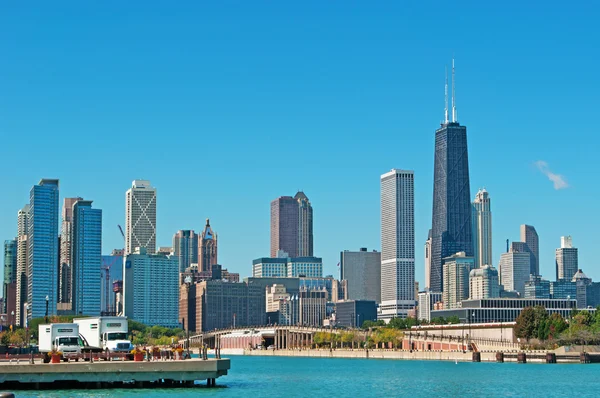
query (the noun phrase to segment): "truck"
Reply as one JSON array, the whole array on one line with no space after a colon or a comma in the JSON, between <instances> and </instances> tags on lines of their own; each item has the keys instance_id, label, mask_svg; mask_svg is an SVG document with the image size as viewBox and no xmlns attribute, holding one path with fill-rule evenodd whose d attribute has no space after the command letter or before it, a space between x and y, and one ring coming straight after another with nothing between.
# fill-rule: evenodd
<instances>
[{"instance_id":1,"label":"truck","mask_svg":"<svg viewBox=\"0 0 600 398\"><path fill-rule=\"evenodd\" d=\"M39 352L44 353L44 363L50 362L50 352L57 351L61 353L61 359L66 360L72 357L77 361L81 352L81 345L79 337L79 325L74 323L56 323L52 324L40 324L38 331L38 340Z\"/></svg>"},{"instance_id":2,"label":"truck","mask_svg":"<svg viewBox=\"0 0 600 398\"><path fill-rule=\"evenodd\" d=\"M73 319L73 322L79 325L79 334L85 345L91 347L100 347L105 354L115 353L128 353L134 348L127 336L128 332L128 323L126 317L112 316L106 316L104 317L78 318Z\"/></svg>"}]
</instances>

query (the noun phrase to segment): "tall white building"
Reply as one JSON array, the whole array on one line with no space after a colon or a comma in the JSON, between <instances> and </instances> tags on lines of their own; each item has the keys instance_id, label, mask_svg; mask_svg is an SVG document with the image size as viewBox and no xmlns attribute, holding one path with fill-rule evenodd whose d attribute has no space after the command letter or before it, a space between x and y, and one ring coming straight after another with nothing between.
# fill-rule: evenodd
<instances>
[{"instance_id":1,"label":"tall white building","mask_svg":"<svg viewBox=\"0 0 600 398\"><path fill-rule=\"evenodd\" d=\"M479 299L496 298L500 297L500 286L498 272L492 265L483 265L482 267L471 270L469 278L469 299Z\"/></svg>"},{"instance_id":2,"label":"tall white building","mask_svg":"<svg viewBox=\"0 0 600 398\"><path fill-rule=\"evenodd\" d=\"M555 255L556 275L556 280L571 280L578 271L578 248L573 247L572 236L563 236L561 239L561 247L556 249Z\"/></svg>"},{"instance_id":3,"label":"tall white building","mask_svg":"<svg viewBox=\"0 0 600 398\"><path fill-rule=\"evenodd\" d=\"M431 321L431 313L436 303L442 301L442 292L434 292L426 291L424 292L418 292L418 319L427 321L427 322Z\"/></svg>"},{"instance_id":4,"label":"tall white building","mask_svg":"<svg viewBox=\"0 0 600 398\"><path fill-rule=\"evenodd\" d=\"M432 258L431 254L432 242L432 229L429 230L428 238L425 244L424 251L425 273L425 285L424 287L426 291L429 291L430 286L431 270L431 262Z\"/></svg>"},{"instance_id":5,"label":"tall white building","mask_svg":"<svg viewBox=\"0 0 600 398\"><path fill-rule=\"evenodd\" d=\"M531 256L529 252L521 251L515 251L511 247L511 251L501 254L500 263L500 283L504 286L504 290L509 291L518 291L524 298L525 290L525 284L529 279L531 268L530 264Z\"/></svg>"},{"instance_id":6,"label":"tall white building","mask_svg":"<svg viewBox=\"0 0 600 398\"><path fill-rule=\"evenodd\" d=\"M414 223L414 171L392 169L391 171L381 176L381 241L382 245L381 260L381 303L378 318L387 321L394 317L406 317L409 310L415 307L415 246Z\"/></svg>"},{"instance_id":7,"label":"tall white building","mask_svg":"<svg viewBox=\"0 0 600 398\"><path fill-rule=\"evenodd\" d=\"M474 256L475 267L479 267L492 264L492 223L491 204L488 192L484 189L478 191L473 202L473 212L472 216L473 232Z\"/></svg>"},{"instance_id":8,"label":"tall white building","mask_svg":"<svg viewBox=\"0 0 600 398\"><path fill-rule=\"evenodd\" d=\"M145 180L134 180L131 187L126 193L126 210L125 255L133 253L137 247L146 248L148 254L154 254L156 251L156 188L152 187L149 181Z\"/></svg>"},{"instance_id":9,"label":"tall white building","mask_svg":"<svg viewBox=\"0 0 600 398\"><path fill-rule=\"evenodd\" d=\"M469 275L473 267L474 258L466 256L466 252L460 252L443 259L443 287L442 298L444 305L444 309L449 309L458 308L461 302L469 298Z\"/></svg>"},{"instance_id":10,"label":"tall white building","mask_svg":"<svg viewBox=\"0 0 600 398\"><path fill-rule=\"evenodd\" d=\"M27 284L28 250L28 222L30 210L30 205L28 204L18 211L17 218L17 225L18 229L17 240L17 254L16 301L15 321L17 325L24 326L24 322L27 317L25 313L25 305L27 301Z\"/></svg>"}]
</instances>

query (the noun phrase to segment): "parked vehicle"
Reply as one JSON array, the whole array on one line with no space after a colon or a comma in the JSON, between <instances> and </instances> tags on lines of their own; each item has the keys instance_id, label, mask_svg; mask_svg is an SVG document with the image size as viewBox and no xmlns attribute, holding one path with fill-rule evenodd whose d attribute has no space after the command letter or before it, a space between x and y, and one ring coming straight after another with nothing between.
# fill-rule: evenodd
<instances>
[{"instance_id":1,"label":"parked vehicle","mask_svg":"<svg viewBox=\"0 0 600 398\"><path fill-rule=\"evenodd\" d=\"M53 352L61 352L61 359L66 360L72 356L77 361L78 357L81 352L81 345L79 337L79 325L74 323L57 323L55 324L40 324L38 329L39 335L38 343L39 347L39 352L44 353L44 362L47 363L50 361L50 354Z\"/></svg>"},{"instance_id":2,"label":"parked vehicle","mask_svg":"<svg viewBox=\"0 0 600 398\"><path fill-rule=\"evenodd\" d=\"M133 346L127 337L128 327L127 318L123 317L109 316L110 317L77 318L73 320L79 327L79 332L86 345L92 347L100 347L106 354L115 353L129 353L133 348Z\"/></svg>"}]
</instances>

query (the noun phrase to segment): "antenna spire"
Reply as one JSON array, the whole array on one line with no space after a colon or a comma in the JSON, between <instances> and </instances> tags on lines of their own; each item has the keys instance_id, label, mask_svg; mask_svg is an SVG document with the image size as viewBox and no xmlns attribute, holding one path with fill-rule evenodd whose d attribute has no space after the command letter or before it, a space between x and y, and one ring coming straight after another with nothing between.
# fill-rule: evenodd
<instances>
[{"instance_id":1,"label":"antenna spire","mask_svg":"<svg viewBox=\"0 0 600 398\"><path fill-rule=\"evenodd\" d=\"M452 121L453 123L457 122L456 99L455 98L455 66L454 64L455 62L453 57L452 64Z\"/></svg>"},{"instance_id":2,"label":"antenna spire","mask_svg":"<svg viewBox=\"0 0 600 398\"><path fill-rule=\"evenodd\" d=\"M444 123L447 124L449 120L448 113L448 76L447 65L445 68L445 96Z\"/></svg>"}]
</instances>

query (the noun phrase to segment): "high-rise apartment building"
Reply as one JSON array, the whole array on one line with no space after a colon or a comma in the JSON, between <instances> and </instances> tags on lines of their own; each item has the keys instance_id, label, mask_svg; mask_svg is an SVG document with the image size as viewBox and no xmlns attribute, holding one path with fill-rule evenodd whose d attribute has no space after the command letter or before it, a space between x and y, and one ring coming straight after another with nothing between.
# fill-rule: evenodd
<instances>
[{"instance_id":1,"label":"high-rise apartment building","mask_svg":"<svg viewBox=\"0 0 600 398\"><path fill-rule=\"evenodd\" d=\"M125 260L123 287L124 305L124 316L149 326L157 325L171 328L180 326L179 311L179 292L180 288L179 277L179 262L177 257L158 254L149 254L145 248L139 248L136 252L128 255Z\"/></svg>"},{"instance_id":2,"label":"high-rise apartment building","mask_svg":"<svg viewBox=\"0 0 600 398\"><path fill-rule=\"evenodd\" d=\"M212 229L209 222L209 219L206 220L206 225L203 231L199 240L199 255L198 259L199 271L206 272L210 272L213 265L218 263L217 256L217 242L217 235Z\"/></svg>"},{"instance_id":3,"label":"high-rise apartment building","mask_svg":"<svg viewBox=\"0 0 600 398\"><path fill-rule=\"evenodd\" d=\"M409 310L415 308L415 246L414 223L414 171L393 169L381 176L381 242L382 246L381 257L381 301L379 319L388 320L394 317L406 317Z\"/></svg>"},{"instance_id":4,"label":"high-rise apartment building","mask_svg":"<svg viewBox=\"0 0 600 398\"><path fill-rule=\"evenodd\" d=\"M38 185L33 186L30 192L30 207L28 225L28 235L27 289L28 319L41 317L45 316L47 306L49 315L56 314L58 295L59 236L59 179L42 179Z\"/></svg>"},{"instance_id":5,"label":"high-rise apartment building","mask_svg":"<svg viewBox=\"0 0 600 398\"><path fill-rule=\"evenodd\" d=\"M535 227L528 225L524 224L520 226L520 234L521 242L525 242L530 252L530 274L539 275L539 238L537 233Z\"/></svg>"},{"instance_id":6,"label":"high-rise apartment building","mask_svg":"<svg viewBox=\"0 0 600 398\"><path fill-rule=\"evenodd\" d=\"M134 252L137 247L146 248L148 254L154 254L156 251L157 190L150 185L150 181L144 180L134 180L131 187L126 193L126 216L125 247L125 255L130 254Z\"/></svg>"},{"instance_id":7,"label":"high-rise apartment building","mask_svg":"<svg viewBox=\"0 0 600 398\"><path fill-rule=\"evenodd\" d=\"M425 274L425 290L428 291L430 290L431 268L431 255L432 235L432 231L433 230L429 229L428 237L425 244L424 251Z\"/></svg>"},{"instance_id":8,"label":"high-rise apartment building","mask_svg":"<svg viewBox=\"0 0 600 398\"><path fill-rule=\"evenodd\" d=\"M487 190L483 189L478 191L473 202L473 212L472 216L473 230L473 242L475 267L478 268L484 265L492 265L492 225L491 202Z\"/></svg>"},{"instance_id":9,"label":"high-rise apartment building","mask_svg":"<svg viewBox=\"0 0 600 398\"><path fill-rule=\"evenodd\" d=\"M440 292L443 286L443 259L458 252L465 252L467 257L473 257L470 187L467 139L467 128L458 123L456 111L456 104L454 92L454 62L453 60L452 77L452 118L450 122L448 115L448 103L446 95L446 105L445 120L436 132L435 137L434 181L433 194L432 231L432 246L431 275L430 290Z\"/></svg>"},{"instance_id":10,"label":"high-rise apartment building","mask_svg":"<svg viewBox=\"0 0 600 398\"><path fill-rule=\"evenodd\" d=\"M24 326L24 321L27 317L24 313L24 305L27 301L27 295L28 249L28 243L27 239L29 214L30 210L30 205L28 204L18 211L17 218L17 263L16 286L16 305L15 316L16 324L20 326Z\"/></svg>"},{"instance_id":11,"label":"high-rise apartment building","mask_svg":"<svg viewBox=\"0 0 600 398\"><path fill-rule=\"evenodd\" d=\"M578 248L573 247L572 238L571 236L563 236L561 239L561 247L556 249L555 255L556 275L556 280L571 280L578 270Z\"/></svg>"},{"instance_id":12,"label":"high-rise apartment building","mask_svg":"<svg viewBox=\"0 0 600 398\"><path fill-rule=\"evenodd\" d=\"M500 297L500 286L499 275L497 269L490 265L486 264L471 271L469 277L469 299L479 299L496 298Z\"/></svg>"},{"instance_id":13,"label":"high-rise apartment building","mask_svg":"<svg viewBox=\"0 0 600 398\"><path fill-rule=\"evenodd\" d=\"M63 205L60 244L60 257L59 280L59 303L71 303L72 299L72 262L71 258L72 252L71 244L72 240L72 223L73 205L78 201L84 199L80 197L73 198L64 198Z\"/></svg>"},{"instance_id":14,"label":"high-rise apartment building","mask_svg":"<svg viewBox=\"0 0 600 398\"><path fill-rule=\"evenodd\" d=\"M525 284L530 278L531 264L530 266L531 257L530 253L526 252L515 251L511 247L511 251L501 254L500 265L500 281L506 291L516 291L523 297L525 293Z\"/></svg>"},{"instance_id":15,"label":"high-rise apartment building","mask_svg":"<svg viewBox=\"0 0 600 398\"><path fill-rule=\"evenodd\" d=\"M434 308L435 304L442 301L442 292L435 292L425 291L418 293L418 320L424 320L429 322L431 319L431 312Z\"/></svg>"},{"instance_id":16,"label":"high-rise apartment building","mask_svg":"<svg viewBox=\"0 0 600 398\"><path fill-rule=\"evenodd\" d=\"M324 288L309 289L305 287L301 287L298 294L299 306L298 318L301 325L319 326L323 326L323 320L327 317L326 312L326 307L328 296L328 291Z\"/></svg>"},{"instance_id":17,"label":"high-rise apartment building","mask_svg":"<svg viewBox=\"0 0 600 398\"><path fill-rule=\"evenodd\" d=\"M92 201L86 200L77 200L72 207L72 239L71 244L72 284L73 297L72 302L72 309L75 314L80 315L99 316L101 312L101 278L102 252L101 248L102 238L102 210L92 208Z\"/></svg>"},{"instance_id":18,"label":"high-rise apartment building","mask_svg":"<svg viewBox=\"0 0 600 398\"><path fill-rule=\"evenodd\" d=\"M5 314L10 314L16 310L16 287L17 265L17 249L18 245L16 240L4 240L4 268L3 291L3 305L2 312Z\"/></svg>"},{"instance_id":19,"label":"high-rise apartment building","mask_svg":"<svg viewBox=\"0 0 600 398\"><path fill-rule=\"evenodd\" d=\"M443 280L444 282L442 296L442 300L444 304L444 309L449 309L458 308L461 302L469 298L469 276L474 266L474 261L472 257L468 257L465 252L460 252L443 259Z\"/></svg>"},{"instance_id":20,"label":"high-rise apartment building","mask_svg":"<svg viewBox=\"0 0 600 398\"><path fill-rule=\"evenodd\" d=\"M199 241L198 236L193 230L179 230L173 237L173 247L174 255L179 259L179 273L183 272L193 264L198 262Z\"/></svg>"},{"instance_id":21,"label":"high-rise apartment building","mask_svg":"<svg viewBox=\"0 0 600 398\"><path fill-rule=\"evenodd\" d=\"M346 250L340 253L340 280L347 280L347 296L349 300L362 300L373 301L377 303L381 303L381 253L375 250L369 252L366 248L362 248L356 252Z\"/></svg>"},{"instance_id":22,"label":"high-rise apartment building","mask_svg":"<svg viewBox=\"0 0 600 398\"><path fill-rule=\"evenodd\" d=\"M313 212L311 203L304 192L299 191L294 197L288 196L279 197L271 202L271 257L277 257L279 251L283 251L290 257L309 257L313 256Z\"/></svg>"}]
</instances>

